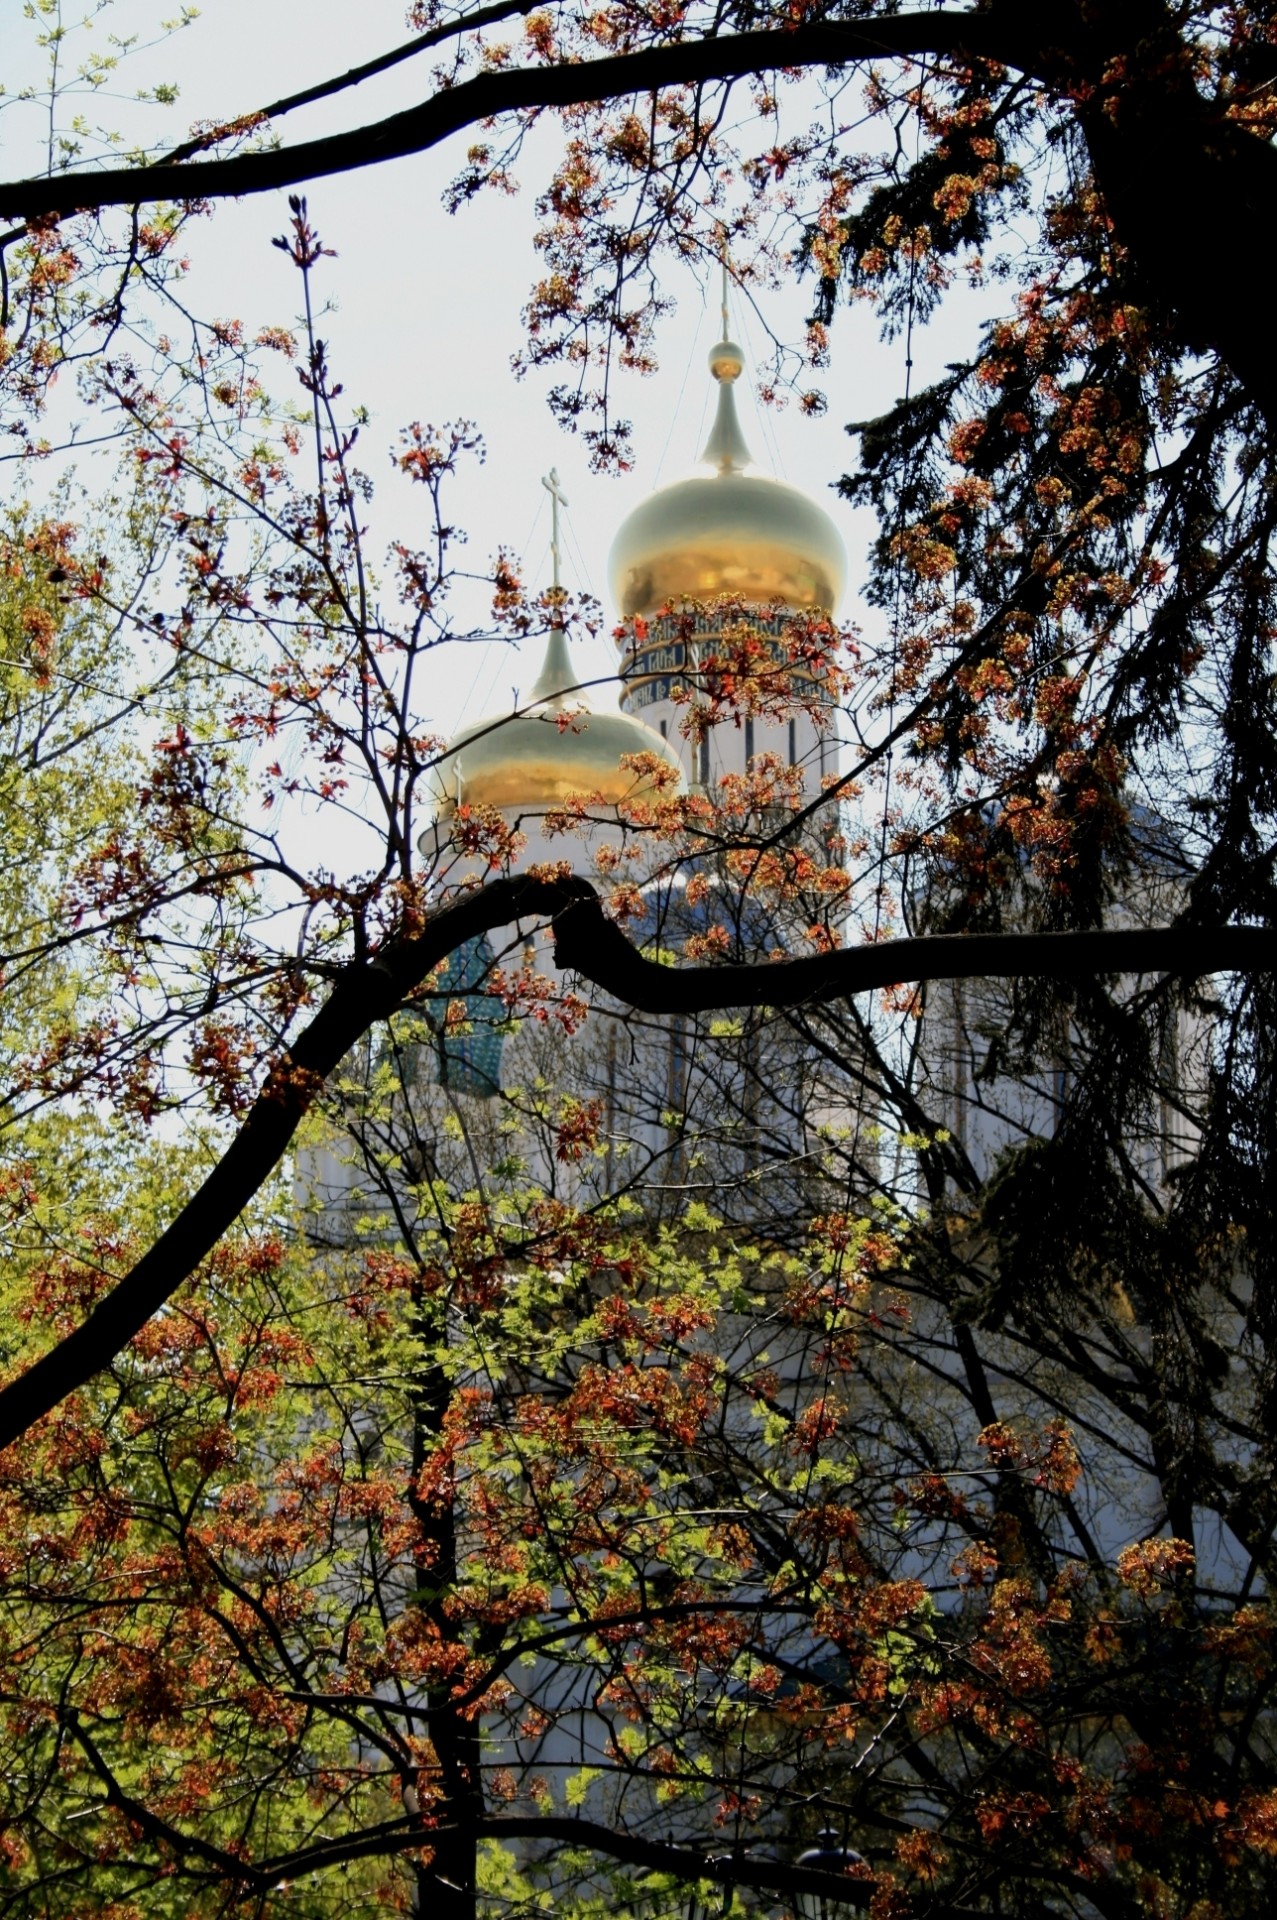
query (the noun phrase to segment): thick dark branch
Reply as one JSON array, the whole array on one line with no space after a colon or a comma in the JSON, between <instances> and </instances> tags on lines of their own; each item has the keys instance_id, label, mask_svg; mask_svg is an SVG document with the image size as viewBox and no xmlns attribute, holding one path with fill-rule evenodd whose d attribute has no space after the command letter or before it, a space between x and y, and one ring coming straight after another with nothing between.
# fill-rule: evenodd
<instances>
[{"instance_id":1,"label":"thick dark branch","mask_svg":"<svg viewBox=\"0 0 1277 1920\"><path fill-rule=\"evenodd\" d=\"M230 197L273 190L428 150L461 129L494 115L537 108L570 106L672 86L732 79L787 68L840 65L858 59L967 49L979 53L989 33L981 17L951 10L848 25L816 24L795 29L691 40L592 61L487 72L378 123L278 150L245 153L224 159L69 172L58 176L0 184L0 218L29 220L146 201Z\"/></svg>"},{"instance_id":2,"label":"thick dark branch","mask_svg":"<svg viewBox=\"0 0 1277 1920\"><path fill-rule=\"evenodd\" d=\"M647 1839L640 1834L586 1820L549 1816L496 1816L483 1819L479 1825L484 1838L540 1841L586 1850L654 1872L671 1875L685 1882L700 1880L791 1895L805 1893L861 1908L868 1906L875 1883L777 1862L719 1855L706 1857L689 1847Z\"/></svg>"},{"instance_id":3,"label":"thick dark branch","mask_svg":"<svg viewBox=\"0 0 1277 1920\"><path fill-rule=\"evenodd\" d=\"M546 916L564 905L564 887L529 879L501 880L444 908L419 931L388 944L371 964L349 967L339 977L323 1007L274 1069L220 1162L154 1245L93 1309L85 1323L0 1391L0 1448L5 1447L110 1362L207 1256L279 1163L325 1079L372 1026L391 1015L441 960L470 938L522 917Z\"/></svg>"},{"instance_id":4,"label":"thick dark branch","mask_svg":"<svg viewBox=\"0 0 1277 1920\"><path fill-rule=\"evenodd\" d=\"M689 1883L701 1881L776 1893L786 1897L803 1894L857 1908L867 1907L875 1889L875 1882L775 1861L723 1854L707 1856L690 1847L648 1839L618 1827L570 1817L478 1815L473 1826L477 1839L543 1841L557 1848L572 1847ZM354 1859L419 1848L442 1830L395 1821L346 1839L334 1839L266 1863L255 1872L273 1883L282 1877L291 1879ZM945 1903L927 1907L930 1920L976 1920L973 1910Z\"/></svg>"},{"instance_id":5,"label":"thick dark branch","mask_svg":"<svg viewBox=\"0 0 1277 1920\"><path fill-rule=\"evenodd\" d=\"M176 157L151 165L81 171L0 184L0 219L34 220L143 201L207 199L271 191L430 149L453 134L490 117L815 66L836 68L862 59L950 56L998 61L1079 102L1080 119L1116 230L1152 303L1172 315L1181 345L1218 352L1277 428L1277 383L1263 302L1253 299L1252 236L1269 225L1277 196L1277 156L1265 141L1229 122L1195 91L1180 35L1158 0L1144 0L1125 10L1092 9L1078 0L1048 0L1032 11L1015 0L993 0L976 13L947 9L848 22L813 21L788 29L690 38L601 59L485 72L382 121L285 148L204 160ZM335 93L418 52L430 38L453 32L451 23L347 73L273 103L277 114ZM464 31L523 7L518 0L498 0L466 21ZM1116 58L1130 66L1132 77L1118 99L1104 78ZM187 156L199 143L192 140L175 152Z\"/></svg>"},{"instance_id":6,"label":"thick dark branch","mask_svg":"<svg viewBox=\"0 0 1277 1920\"><path fill-rule=\"evenodd\" d=\"M1145 973L1200 977L1216 972L1277 970L1277 933L1260 927L1112 929L1067 933L955 934L888 941L768 964L670 967L642 956L592 900L580 900L563 909L555 919L556 961L637 1010L654 1014L687 1014L751 1006L788 1007L850 997L906 982L1000 977L1079 978L1100 974Z\"/></svg>"},{"instance_id":7,"label":"thick dark branch","mask_svg":"<svg viewBox=\"0 0 1277 1920\"><path fill-rule=\"evenodd\" d=\"M777 1861L722 1854L707 1858L686 1847L645 1838L638 1834L571 1817L489 1816L478 1821L482 1837L552 1841L558 1846L580 1847L650 1871L672 1875L685 1882L700 1879L723 1885L770 1891L786 1897L807 1893L826 1900L860 1908L868 1907L876 1883ZM974 1910L939 1901L925 1908L929 1920L975 1920ZM1034 1920L1046 1910L1037 1905L1019 1909L1024 1920Z\"/></svg>"},{"instance_id":8,"label":"thick dark branch","mask_svg":"<svg viewBox=\"0 0 1277 1920\"><path fill-rule=\"evenodd\" d=\"M467 940L524 917L553 919L557 961L631 1007L653 1015L706 1012L753 1006L787 1007L841 998L915 980L1026 976L1064 979L1106 973L1162 973L1198 977L1215 972L1277 970L1277 935L1259 927L1123 929L1061 934L968 934L899 940L762 965L671 968L643 956L609 920L587 881L522 878L497 881L440 910L420 930L388 944L371 964L351 967L339 976L327 1002L275 1069L221 1161L157 1242L96 1306L85 1322L0 1392L0 1448L8 1445L112 1360L206 1257L278 1165L326 1077L371 1027L393 1014L439 962Z\"/></svg>"}]
</instances>

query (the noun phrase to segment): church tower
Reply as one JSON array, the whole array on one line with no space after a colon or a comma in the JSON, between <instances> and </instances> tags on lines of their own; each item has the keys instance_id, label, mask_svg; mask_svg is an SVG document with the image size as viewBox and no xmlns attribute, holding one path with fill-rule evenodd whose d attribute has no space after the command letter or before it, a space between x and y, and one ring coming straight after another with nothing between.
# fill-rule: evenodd
<instances>
[{"instance_id":1,"label":"church tower","mask_svg":"<svg viewBox=\"0 0 1277 1920\"><path fill-rule=\"evenodd\" d=\"M841 539L828 513L805 494L755 468L737 418L735 390L744 356L727 336L726 308L722 338L709 355L718 408L699 473L652 493L623 523L613 544L610 572L614 601L628 629L619 707L589 699L580 683L560 616L560 511L566 505L555 473L544 481L553 501L549 632L539 672L518 705L461 727L426 776L431 818L417 844L437 897L484 880L491 869L470 824L494 812L522 842L518 866L567 860L584 875L614 871L597 857L630 834L626 807L655 791L709 790L765 752L802 771L811 798L826 768L827 731L817 723L826 689L812 681L809 700L777 718L760 715L716 727L706 742L689 743L680 726L687 709L672 696L715 648L716 602L733 602L733 621L764 643L783 695L798 674L787 644L787 623L796 616L832 616L843 591L846 563ZM765 1198L754 1172L774 1160L792 1186L819 1164L829 1099L799 1096L806 1068L790 1043L753 1020L741 1041L694 1034L683 1019L635 1022L624 1007L605 1009L569 1044L532 1018L513 1024L488 984L496 964L550 980L557 975L549 933L539 925L474 940L449 957L422 1012L433 1036L402 1063L404 1108L445 1098L464 1123L457 1166L445 1165L452 1136L431 1125L439 1176L464 1188L477 1164L510 1160L512 1130L533 1174L550 1190L625 1177L627 1166L684 1152L706 1110L740 1116L716 1147L720 1173L750 1171L751 1206ZM299 1180L338 1241L358 1212L361 1177L357 1160L326 1142L299 1156ZM613 1149L604 1165L559 1166L543 1115L567 1092L597 1099ZM708 909L686 900L685 869L653 873L640 862L628 868L644 897L649 920L636 936L678 947ZM570 833L561 832L563 809L573 800L586 803ZM652 849L656 869L666 867L659 841Z\"/></svg>"},{"instance_id":2,"label":"church tower","mask_svg":"<svg viewBox=\"0 0 1277 1920\"><path fill-rule=\"evenodd\" d=\"M558 612L561 592L559 511L566 503L554 471L544 481L553 501L551 616L545 654L536 680L516 711L491 715L462 728L450 740L429 778L435 818L418 843L424 856L436 865L445 855L461 809L494 809L527 840L526 863L564 857L569 850L562 839L546 844L541 820L570 800L591 800L590 812L604 826L620 804L641 798L658 785L661 777L634 771L632 758L648 754L671 769L674 792L682 788L677 752L661 734L631 712L597 706L581 686Z\"/></svg>"},{"instance_id":3,"label":"church tower","mask_svg":"<svg viewBox=\"0 0 1277 1920\"><path fill-rule=\"evenodd\" d=\"M676 746L688 782L709 789L726 773L742 773L757 754L768 752L803 770L809 798L834 760L826 732L804 708L782 718L742 716L742 725L719 725L694 746L679 731L687 709L673 697L682 682L695 686L697 668L722 636L713 604L726 598L738 603L774 661L795 675L784 640L787 621L796 614L834 615L845 585L846 561L842 540L828 512L803 492L761 471L753 462L737 416L735 386L744 366L742 351L727 337L728 317L724 293L722 338L709 354L709 368L718 388L716 420L701 458L702 471L654 492L624 521L613 543L609 567L612 596L627 629L622 640L623 707ZM813 681L811 706L823 705L823 690ZM689 601L707 612L688 614Z\"/></svg>"}]
</instances>

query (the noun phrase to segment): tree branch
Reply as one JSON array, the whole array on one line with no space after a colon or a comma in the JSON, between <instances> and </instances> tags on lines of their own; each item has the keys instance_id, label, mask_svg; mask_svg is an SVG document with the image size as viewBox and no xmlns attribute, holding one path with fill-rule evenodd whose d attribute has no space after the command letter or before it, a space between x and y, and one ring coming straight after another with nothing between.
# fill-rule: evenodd
<instances>
[{"instance_id":1,"label":"tree branch","mask_svg":"<svg viewBox=\"0 0 1277 1920\"><path fill-rule=\"evenodd\" d=\"M709 1880L723 1886L767 1890L786 1896L806 1893L847 1906L868 1907L877 1882L781 1862L724 1853L707 1857L688 1847L648 1839L620 1828L570 1817L502 1815L482 1817L478 1824L482 1838L554 1840L559 1846L579 1846L624 1862L686 1880ZM948 1903L936 1903L925 1908L929 1920L976 1920L975 1910ZM1034 1920L1046 1910L1040 1907L1020 1910L1023 1920Z\"/></svg>"},{"instance_id":2,"label":"tree branch","mask_svg":"<svg viewBox=\"0 0 1277 1920\"><path fill-rule=\"evenodd\" d=\"M83 1324L0 1391L0 1448L6 1447L119 1353L215 1246L282 1159L301 1121L328 1076L371 1026L390 1016L433 968L467 940L522 917L547 916L565 903L563 885L522 878L498 881L441 909L421 930L388 943L370 964L349 966L337 980L323 1007L277 1064L220 1161L154 1245L96 1305Z\"/></svg>"},{"instance_id":3,"label":"tree branch","mask_svg":"<svg viewBox=\"0 0 1277 1920\"><path fill-rule=\"evenodd\" d=\"M1277 383L1263 302L1254 300L1251 237L1269 223L1277 196L1277 156L1265 141L1221 118L1181 71L1164 80L1162 53L1182 51L1177 30L1156 7L1140 9L1138 18L1092 11L1073 0L1046 0L1034 11L1008 0L994 0L977 13L949 9L686 39L598 59L483 72L383 121L287 147L204 161L177 157L149 165L87 170L0 184L0 220L55 220L76 212L151 201L218 198L270 191L429 150L463 128L502 114L568 106L763 73L886 58L949 55L999 62L1067 96L1101 95L1079 115L1102 191L1144 286L1176 316L1183 345L1217 351L1277 428ZM329 96L415 54L449 24L347 73L273 103L277 113ZM1142 77L1126 89L1117 118L1111 117L1102 77L1118 54ZM465 21L466 29L523 9L518 0L497 0ZM1152 53L1141 38L1151 20L1163 33ZM1209 272L1184 273L1189 254L1209 264ZM0 246L21 236L20 225L0 237ZM174 153L187 156L200 144L191 140Z\"/></svg>"},{"instance_id":4,"label":"tree branch","mask_svg":"<svg viewBox=\"0 0 1277 1920\"><path fill-rule=\"evenodd\" d=\"M574 1817L499 1815L477 1815L473 1828L479 1839L549 1841L559 1848L578 1847L616 1861L675 1877L683 1882L710 1881L723 1886L749 1888L788 1896L805 1893L845 1906L868 1907L876 1882L787 1863L728 1854L706 1855L689 1846L651 1840L621 1828ZM254 1872L272 1884L281 1876L291 1879L357 1858L408 1850L430 1844L442 1829L410 1822L390 1822L349 1839L333 1839L262 1864ZM926 1909L931 1920L977 1920L974 1909L939 1903Z\"/></svg>"},{"instance_id":5,"label":"tree branch","mask_svg":"<svg viewBox=\"0 0 1277 1920\"><path fill-rule=\"evenodd\" d=\"M375 58L311 86L280 98L224 124L223 132L245 124L256 125L273 120L357 86L446 41L533 11L541 0L494 0L489 4L441 23ZM165 165L193 158L219 138L218 128L184 141L165 156Z\"/></svg>"},{"instance_id":6,"label":"tree branch","mask_svg":"<svg viewBox=\"0 0 1277 1920\"><path fill-rule=\"evenodd\" d=\"M72 212L151 201L229 197L274 190L425 151L462 129L488 117L514 111L575 105L672 86L733 79L777 69L840 65L859 59L955 51L994 52L985 18L952 10L854 24L827 24L691 40L590 61L485 72L414 107L367 126L280 149L246 153L218 160L165 162L124 168L93 169L0 184L0 218L33 220L62 217Z\"/></svg>"},{"instance_id":7,"label":"tree branch","mask_svg":"<svg viewBox=\"0 0 1277 1920\"><path fill-rule=\"evenodd\" d=\"M419 930L389 943L369 965L352 965L339 976L325 1005L277 1064L224 1156L160 1238L96 1305L84 1323L0 1391L0 1448L6 1447L109 1363L197 1268L279 1164L327 1076L372 1026L391 1016L439 963L466 941L519 919L548 918L553 922L556 961L635 1009L650 1014L684 1014L762 1005L784 1007L843 998L908 981L981 977L1075 978L1104 973L1167 973L1196 977L1219 971L1277 971L1277 934L1262 927L1118 929L1072 933L947 935L889 941L790 960L740 966L668 967L641 954L606 914L588 881L523 878L497 880L441 909Z\"/></svg>"},{"instance_id":8,"label":"tree branch","mask_svg":"<svg viewBox=\"0 0 1277 1920\"><path fill-rule=\"evenodd\" d=\"M640 1012L675 1015L753 1006L788 1007L844 998L912 981L1029 977L1062 979L1121 973L1163 973L1197 978L1215 972L1277 971L1277 931L1255 926L1123 928L1054 933L953 934L885 941L797 959L737 966L670 967L642 956L594 900L579 899L560 909L554 921L556 961Z\"/></svg>"}]
</instances>

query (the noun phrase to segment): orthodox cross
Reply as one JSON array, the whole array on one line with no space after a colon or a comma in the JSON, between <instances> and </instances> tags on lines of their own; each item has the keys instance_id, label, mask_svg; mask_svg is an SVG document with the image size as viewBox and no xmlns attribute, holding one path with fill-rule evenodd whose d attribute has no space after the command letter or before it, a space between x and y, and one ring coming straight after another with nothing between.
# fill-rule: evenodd
<instances>
[{"instance_id":1,"label":"orthodox cross","mask_svg":"<svg viewBox=\"0 0 1277 1920\"><path fill-rule=\"evenodd\" d=\"M560 522L559 518L560 508L567 508L568 502L562 491L557 469L551 469L550 473L541 480L552 501L552 520L551 549L553 576L552 583L556 595L561 591L560 572Z\"/></svg>"},{"instance_id":2,"label":"orthodox cross","mask_svg":"<svg viewBox=\"0 0 1277 1920\"><path fill-rule=\"evenodd\" d=\"M730 337L728 301L729 297L729 268L726 241L724 237L721 265L721 311L722 339L726 342Z\"/></svg>"}]
</instances>

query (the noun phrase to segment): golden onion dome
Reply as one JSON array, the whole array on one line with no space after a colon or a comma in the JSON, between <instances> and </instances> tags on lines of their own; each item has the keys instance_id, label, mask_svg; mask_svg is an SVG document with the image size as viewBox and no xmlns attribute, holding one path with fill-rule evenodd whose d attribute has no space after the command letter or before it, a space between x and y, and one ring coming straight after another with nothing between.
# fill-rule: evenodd
<instances>
[{"instance_id":1,"label":"golden onion dome","mask_svg":"<svg viewBox=\"0 0 1277 1920\"><path fill-rule=\"evenodd\" d=\"M838 529L823 507L796 488L754 469L736 414L734 386L744 366L740 348L724 338L711 351L709 365L719 388L716 421L701 459L713 471L670 484L648 497L623 523L613 543L609 566L611 592L623 618L654 614L667 605L730 596L753 604L832 613L843 595L847 559Z\"/></svg>"},{"instance_id":2,"label":"golden onion dome","mask_svg":"<svg viewBox=\"0 0 1277 1920\"><path fill-rule=\"evenodd\" d=\"M571 798L587 796L609 806L650 795L657 783L621 764L626 755L650 754L665 762L679 777L670 791L682 791L684 783L676 751L653 729L625 712L595 710L580 693L562 628L551 629L543 665L522 712L492 716L465 728L453 737L429 777L437 818L442 819L462 805L535 812L559 806Z\"/></svg>"}]
</instances>

